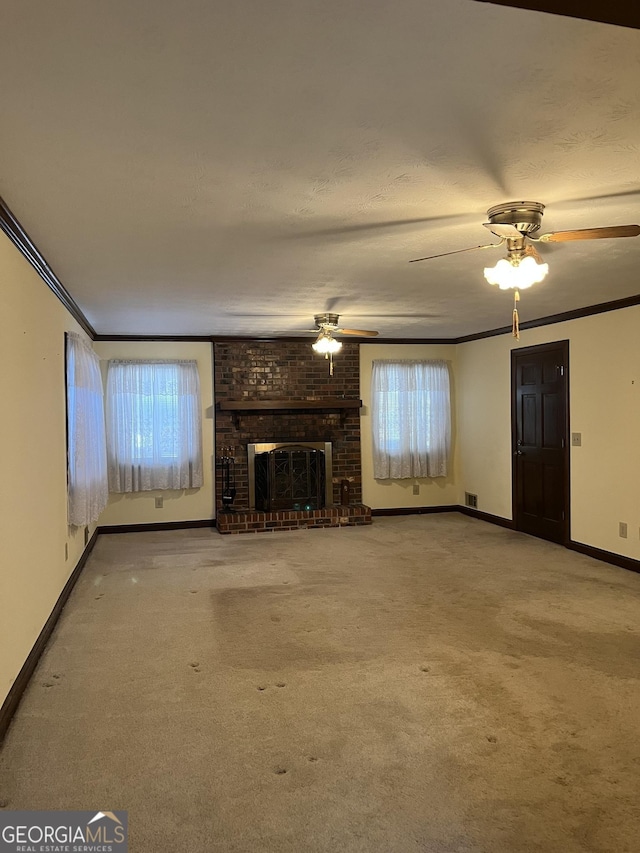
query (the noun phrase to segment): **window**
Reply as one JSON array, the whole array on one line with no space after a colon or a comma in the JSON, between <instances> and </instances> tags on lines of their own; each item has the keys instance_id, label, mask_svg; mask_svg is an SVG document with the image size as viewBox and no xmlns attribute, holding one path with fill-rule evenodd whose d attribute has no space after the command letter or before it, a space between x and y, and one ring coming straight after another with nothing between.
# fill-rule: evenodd
<instances>
[{"instance_id":1,"label":"window","mask_svg":"<svg viewBox=\"0 0 640 853\"><path fill-rule=\"evenodd\" d=\"M399 479L419 477L446 477L451 433L449 373L447 363L442 361L374 360L372 376L372 418L374 475L375 479Z\"/></svg>"},{"instance_id":2,"label":"window","mask_svg":"<svg viewBox=\"0 0 640 853\"><path fill-rule=\"evenodd\" d=\"M112 360L108 362L107 383L107 428L109 488L111 492L134 492L158 489L183 489L200 487L203 483L199 379L196 361L154 361Z\"/></svg>"},{"instance_id":3,"label":"window","mask_svg":"<svg viewBox=\"0 0 640 853\"><path fill-rule=\"evenodd\" d=\"M78 333L68 333L66 337L66 368L68 471L68 520L70 525L80 527L96 521L107 503L108 497L105 428L102 380L100 372L99 360L89 344Z\"/></svg>"}]
</instances>

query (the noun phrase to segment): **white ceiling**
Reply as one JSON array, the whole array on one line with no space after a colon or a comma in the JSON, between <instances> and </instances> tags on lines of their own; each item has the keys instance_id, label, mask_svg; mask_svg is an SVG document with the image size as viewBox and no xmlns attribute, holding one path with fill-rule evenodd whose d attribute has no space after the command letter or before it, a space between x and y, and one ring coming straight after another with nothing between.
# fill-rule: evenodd
<instances>
[{"instance_id":1,"label":"white ceiling","mask_svg":"<svg viewBox=\"0 0 640 853\"><path fill-rule=\"evenodd\" d=\"M488 207L517 198L545 203L542 232L640 222L640 30L463 0L234 0L112 0L102 3L79 0L3 0L0 36L0 193L99 334L267 336L312 327L313 314L332 309L346 326L378 329L383 337L450 337L509 325L512 296L488 285L481 273L505 253L488 249L410 265L411 258L487 243L492 237L482 226ZM546 280L522 294L521 321L640 293L640 237L550 245L543 251L551 270Z\"/></svg>"}]
</instances>

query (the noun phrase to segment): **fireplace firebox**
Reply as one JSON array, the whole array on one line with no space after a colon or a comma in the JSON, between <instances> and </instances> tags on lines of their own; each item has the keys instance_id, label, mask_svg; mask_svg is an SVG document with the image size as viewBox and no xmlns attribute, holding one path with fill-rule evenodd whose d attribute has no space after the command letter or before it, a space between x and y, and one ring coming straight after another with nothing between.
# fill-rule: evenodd
<instances>
[{"instance_id":1,"label":"fireplace firebox","mask_svg":"<svg viewBox=\"0 0 640 853\"><path fill-rule=\"evenodd\" d=\"M314 510L333 504L332 459L331 442L271 442L271 443L248 443L249 493L249 509L261 511L294 510Z\"/></svg>"}]
</instances>

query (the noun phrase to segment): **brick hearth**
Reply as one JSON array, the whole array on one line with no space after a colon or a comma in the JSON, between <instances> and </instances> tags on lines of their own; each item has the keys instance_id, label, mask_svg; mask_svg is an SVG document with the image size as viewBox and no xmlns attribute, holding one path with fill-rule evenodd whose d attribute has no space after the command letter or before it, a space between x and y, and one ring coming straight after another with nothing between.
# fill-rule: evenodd
<instances>
[{"instance_id":1,"label":"brick hearth","mask_svg":"<svg viewBox=\"0 0 640 853\"><path fill-rule=\"evenodd\" d=\"M254 533L313 528L340 527L372 524L371 509L361 504L355 504L347 506L332 506L314 510L302 511L287 510L268 512L247 511L229 512L219 512L217 519L217 528L220 533Z\"/></svg>"}]
</instances>

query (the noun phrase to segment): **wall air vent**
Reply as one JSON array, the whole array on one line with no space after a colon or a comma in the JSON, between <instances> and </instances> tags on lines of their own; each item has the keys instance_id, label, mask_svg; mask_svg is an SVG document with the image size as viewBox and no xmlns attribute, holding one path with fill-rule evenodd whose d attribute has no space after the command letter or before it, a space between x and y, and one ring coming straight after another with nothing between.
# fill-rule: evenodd
<instances>
[{"instance_id":1,"label":"wall air vent","mask_svg":"<svg viewBox=\"0 0 640 853\"><path fill-rule=\"evenodd\" d=\"M477 495L465 492L465 506L476 509L478 505L477 500Z\"/></svg>"}]
</instances>

